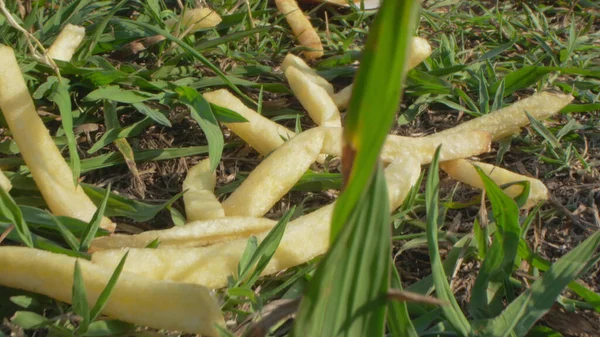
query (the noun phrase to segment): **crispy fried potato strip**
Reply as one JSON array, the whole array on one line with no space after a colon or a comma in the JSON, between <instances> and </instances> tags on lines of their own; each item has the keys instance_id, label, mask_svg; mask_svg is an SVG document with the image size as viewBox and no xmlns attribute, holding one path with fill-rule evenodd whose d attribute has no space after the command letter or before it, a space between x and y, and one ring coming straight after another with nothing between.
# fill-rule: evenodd
<instances>
[{"instance_id":1,"label":"crispy fried potato strip","mask_svg":"<svg viewBox=\"0 0 600 337\"><path fill-rule=\"evenodd\" d=\"M188 222L200 220L219 218L225 215L223 208L214 194L214 190L216 183L216 173L210 171L210 160L206 159L195 165L188 173L183 183L184 196L183 196L187 219Z\"/></svg>"},{"instance_id":2,"label":"crispy fried potato strip","mask_svg":"<svg viewBox=\"0 0 600 337\"><path fill-rule=\"evenodd\" d=\"M189 30L190 34L200 30L217 26L222 20L219 14L209 8L196 8L192 9L187 9L184 13L182 19L172 18L164 22L169 29L175 28L179 20L180 24L179 30L184 31Z\"/></svg>"},{"instance_id":3,"label":"crispy fried potato strip","mask_svg":"<svg viewBox=\"0 0 600 337\"><path fill-rule=\"evenodd\" d=\"M215 324L224 325L224 320L216 299L212 297L208 289L199 285L159 281L127 273L122 273L103 310L104 314L123 321L159 329L176 330L212 336L218 336ZM0 247L0 265L2 269L0 276L0 285L26 290L42 294L64 302L71 303L74 269L76 258L35 249L22 247ZM109 280L114 270L80 259L79 261L89 303L94 304Z\"/></svg>"},{"instance_id":4,"label":"crispy fried potato strip","mask_svg":"<svg viewBox=\"0 0 600 337\"><path fill-rule=\"evenodd\" d=\"M125 252L129 251L128 259L124 267L126 271L157 279L178 281L199 284L211 288L220 288L227 285L227 277L236 274L238 264L246 246L248 240L245 238L201 248L171 249L134 249L108 250L97 252L92 255L92 262L111 268L116 266ZM334 203L289 222L277 251L262 275L268 275L306 262L326 252L329 247L330 224ZM391 164L386 169L386 178L388 185L390 204L393 210L400 205L420 175L420 164L412 158L404 158ZM267 232L263 232L256 237L261 241L266 236Z\"/></svg>"},{"instance_id":5,"label":"crispy fried potato strip","mask_svg":"<svg viewBox=\"0 0 600 337\"><path fill-rule=\"evenodd\" d=\"M90 221L97 208L79 185L75 186L71 170L57 148L37 112L22 75L12 48L5 46L0 46L0 100L0 107L16 142L26 163L30 170L34 180L51 211L56 215L68 216L85 221ZM116 226L108 218L104 218L101 224L102 228L113 231Z\"/></svg>"},{"instance_id":6,"label":"crispy fried potato strip","mask_svg":"<svg viewBox=\"0 0 600 337\"><path fill-rule=\"evenodd\" d=\"M534 206L539 202L547 200L549 196L547 189L543 182L537 179L521 175L499 167L489 164L469 161L464 159L459 159L441 163L440 166L448 175L457 180L480 189L484 189L484 184L473 165L477 166L497 184L500 186L507 184L524 181L530 182L530 191L528 199L526 203L522 208L528 209ZM523 191L523 187L519 185L513 185L503 190L507 195L513 198L519 196Z\"/></svg>"},{"instance_id":7,"label":"crispy fried potato strip","mask_svg":"<svg viewBox=\"0 0 600 337\"><path fill-rule=\"evenodd\" d=\"M426 41L428 40L418 37L413 37L410 48L410 55L408 61L408 68L409 70L415 67L426 59L431 55L432 51L431 45ZM350 101L351 95L352 95L353 85L351 84L340 91L332 95L332 98L334 102L339 109L346 109Z\"/></svg>"},{"instance_id":8,"label":"crispy fried potato strip","mask_svg":"<svg viewBox=\"0 0 600 337\"><path fill-rule=\"evenodd\" d=\"M52 59L64 61L70 61L76 50L85 37L85 27L77 26L71 24L67 24L60 33L48 50L47 55Z\"/></svg>"},{"instance_id":9,"label":"crispy fried potato strip","mask_svg":"<svg viewBox=\"0 0 600 337\"><path fill-rule=\"evenodd\" d=\"M330 95L334 95L334 89L332 84L322 77L318 75L316 71L305 63L302 59L292 54L287 54L283 61L281 65L281 69L284 73L290 67L296 68L302 72L305 76L309 77L312 82L321 87Z\"/></svg>"},{"instance_id":10,"label":"crispy fried potato strip","mask_svg":"<svg viewBox=\"0 0 600 337\"><path fill-rule=\"evenodd\" d=\"M341 127L341 117L338 109L331 97L325 89L319 85L312 81L312 77L296 67L288 67L284 72L290 86L294 94L306 110L313 121L320 126Z\"/></svg>"},{"instance_id":11,"label":"crispy fried potato strip","mask_svg":"<svg viewBox=\"0 0 600 337\"><path fill-rule=\"evenodd\" d=\"M275 226L276 221L264 218L248 217L226 217L214 219L190 222L184 226L178 226L167 229L147 231L135 235L115 234L103 237L99 237L93 240L90 251L96 251L110 249L116 249L126 247L139 248L143 248L153 241L159 239L159 249L165 248L182 247L199 247L232 240L246 238L252 235L266 231Z\"/></svg>"},{"instance_id":12,"label":"crispy fried potato strip","mask_svg":"<svg viewBox=\"0 0 600 337\"><path fill-rule=\"evenodd\" d=\"M278 9L285 17L300 45L312 49L308 51L302 51L306 59L315 59L323 56L323 47L319 36L309 20L298 6L296 0L275 0L275 3Z\"/></svg>"},{"instance_id":13,"label":"crispy fried potato strip","mask_svg":"<svg viewBox=\"0 0 600 337\"><path fill-rule=\"evenodd\" d=\"M10 181L0 169L0 188L4 189L7 192L11 191L12 185Z\"/></svg>"},{"instance_id":14,"label":"crispy fried potato strip","mask_svg":"<svg viewBox=\"0 0 600 337\"><path fill-rule=\"evenodd\" d=\"M286 140L295 136L294 132L268 119L247 107L235 96L225 89L221 89L211 92L203 93L204 98L210 103L227 108L236 112L245 118L249 122L239 123L224 123L227 127L260 153L265 156L283 144Z\"/></svg>"},{"instance_id":15,"label":"crispy fried potato strip","mask_svg":"<svg viewBox=\"0 0 600 337\"><path fill-rule=\"evenodd\" d=\"M460 134L466 131L478 130L487 132L491 134L493 140L498 140L519 132L521 128L529 124L529 120L525 112L530 113L535 119L544 120L557 113L572 101L574 97L569 94L545 92L541 92L516 102L509 106L482 116L460 124L450 129L438 133L438 135L456 134Z\"/></svg>"}]
</instances>

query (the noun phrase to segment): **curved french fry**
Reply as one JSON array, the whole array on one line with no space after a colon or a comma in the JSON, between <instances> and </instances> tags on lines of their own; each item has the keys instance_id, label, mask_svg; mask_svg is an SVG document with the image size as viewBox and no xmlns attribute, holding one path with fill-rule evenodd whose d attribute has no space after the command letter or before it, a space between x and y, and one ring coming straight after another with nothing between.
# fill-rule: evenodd
<instances>
[{"instance_id":1,"label":"curved french fry","mask_svg":"<svg viewBox=\"0 0 600 337\"><path fill-rule=\"evenodd\" d=\"M315 59L323 56L323 47L320 39L317 33L298 5L296 0L275 0L275 3L279 11L284 15L294 34L301 45L313 49L309 51L303 51L304 56L308 59Z\"/></svg>"},{"instance_id":2,"label":"curved french fry","mask_svg":"<svg viewBox=\"0 0 600 337\"><path fill-rule=\"evenodd\" d=\"M332 84L322 77L318 75L316 71L309 66L300 58L292 54L287 54L283 61L281 65L281 69L284 73L289 67L293 67L298 69L314 83L322 88L330 95L334 95L334 89Z\"/></svg>"},{"instance_id":3,"label":"curved french fry","mask_svg":"<svg viewBox=\"0 0 600 337\"><path fill-rule=\"evenodd\" d=\"M475 165L482 169L483 172L497 184L500 186L521 181L526 181L530 182L530 191L528 199L526 203L522 208L528 209L540 202L548 199L548 191L545 185L540 180L533 178L521 175L493 165L484 163L470 161L461 159L440 163L440 166L448 175L457 180L469 185L480 189L484 189L484 185L479 175L473 166ZM503 190L507 195L513 198L521 194L524 188L519 185L513 185Z\"/></svg>"},{"instance_id":4,"label":"curved french fry","mask_svg":"<svg viewBox=\"0 0 600 337\"><path fill-rule=\"evenodd\" d=\"M431 45L429 44L427 40L419 37L413 37L410 48L410 55L408 61L408 69L412 69L422 62L431 55L432 51ZM349 104L353 89L353 85L351 84L340 91L332 95L332 99L336 105L340 109L345 109Z\"/></svg>"},{"instance_id":5,"label":"curved french fry","mask_svg":"<svg viewBox=\"0 0 600 337\"><path fill-rule=\"evenodd\" d=\"M30 170L34 180L51 211L56 215L61 215L76 218L86 222L91 220L97 208L79 185L74 184L71 170L57 148L37 112L22 75L12 48L5 46L0 46L0 100L0 107L16 142L26 163ZM116 226L108 218L104 218L100 226L112 232Z\"/></svg>"},{"instance_id":6,"label":"curved french fry","mask_svg":"<svg viewBox=\"0 0 600 337\"><path fill-rule=\"evenodd\" d=\"M166 248L181 247L195 247L206 246L236 239L246 238L252 235L266 231L275 226L276 221L264 218L248 217L224 217L224 218L196 221L189 223L184 226L178 226L167 229L147 231L135 235L115 234L109 236L99 237L93 240L90 251L96 251L110 249L116 249L125 247L138 248L143 248L153 241L158 239L159 243L158 249Z\"/></svg>"},{"instance_id":7,"label":"curved french fry","mask_svg":"<svg viewBox=\"0 0 600 337\"><path fill-rule=\"evenodd\" d=\"M202 29L211 28L217 26L222 20L218 13L213 10L209 8L196 8L192 9L187 9L183 15L182 19L176 18L171 18L165 21L166 26L170 29L173 29L176 25L178 21L181 22L180 26L180 30L183 31L189 29L191 34L195 32Z\"/></svg>"},{"instance_id":8,"label":"curved french fry","mask_svg":"<svg viewBox=\"0 0 600 337\"><path fill-rule=\"evenodd\" d=\"M477 130L487 132L491 134L493 140L498 140L519 132L521 128L529 124L529 120L525 112L528 113L538 120L544 120L557 113L573 100L573 96L569 94L545 92L541 92L516 102L509 106L482 116L460 124L450 129L437 133L438 135L461 134L467 131Z\"/></svg>"},{"instance_id":9,"label":"curved french fry","mask_svg":"<svg viewBox=\"0 0 600 337\"><path fill-rule=\"evenodd\" d=\"M240 239L207 247L180 249L135 249L105 250L92 254L92 262L111 268L117 265L125 252L130 251L124 270L151 278L200 284L210 288L220 288L227 285L227 276L236 275L238 264L247 244L247 239ZM289 222L278 248L262 275L268 275L307 262L316 257L325 253L329 247L330 222L334 205L333 203L314 212ZM400 205L412 186L418 179L420 172L420 164L410 157L403 160L393 163L385 170L392 210ZM256 236L260 240L265 238L267 231Z\"/></svg>"},{"instance_id":10,"label":"curved french fry","mask_svg":"<svg viewBox=\"0 0 600 337\"><path fill-rule=\"evenodd\" d=\"M295 67L288 67L284 72L290 86L295 95L306 110L313 121L320 126L337 127L341 127L341 119L339 110L326 90L312 80L312 78L301 70Z\"/></svg>"},{"instance_id":11,"label":"curved french fry","mask_svg":"<svg viewBox=\"0 0 600 337\"><path fill-rule=\"evenodd\" d=\"M219 336L214 325L224 325L224 321L220 308L208 289L198 285L154 280L128 273L122 273L119 278L103 310L104 314L123 321L159 329L177 330L211 336ZM74 269L76 258L35 249L22 247L0 247L0 265L2 269L0 276L0 284L6 286L43 294L64 302L71 303ZM85 285L88 300L90 304L95 303L113 273L113 269L109 269L79 258L79 263Z\"/></svg>"},{"instance_id":12,"label":"curved french fry","mask_svg":"<svg viewBox=\"0 0 600 337\"><path fill-rule=\"evenodd\" d=\"M183 189L185 192L183 196L187 219L187 222L224 217L224 212L223 208L213 192L216 184L216 173L210 171L210 160L206 159L197 164L189 170L187 175L183 183Z\"/></svg>"},{"instance_id":13,"label":"curved french fry","mask_svg":"<svg viewBox=\"0 0 600 337\"><path fill-rule=\"evenodd\" d=\"M204 98L210 103L227 108L236 112L245 118L249 122L239 123L222 123L226 126L261 154L266 155L283 144L286 140L295 136L294 132L268 119L247 107L235 96L225 89L222 89L211 92L203 93Z\"/></svg>"},{"instance_id":14,"label":"curved french fry","mask_svg":"<svg viewBox=\"0 0 600 337\"><path fill-rule=\"evenodd\" d=\"M47 51L47 55L52 59L64 61L70 61L76 50L85 37L85 27L77 26L71 24L67 24Z\"/></svg>"},{"instance_id":15,"label":"curved french fry","mask_svg":"<svg viewBox=\"0 0 600 337\"><path fill-rule=\"evenodd\" d=\"M0 169L0 188L4 189L7 192L11 191L12 185L10 181L4 174Z\"/></svg>"}]
</instances>

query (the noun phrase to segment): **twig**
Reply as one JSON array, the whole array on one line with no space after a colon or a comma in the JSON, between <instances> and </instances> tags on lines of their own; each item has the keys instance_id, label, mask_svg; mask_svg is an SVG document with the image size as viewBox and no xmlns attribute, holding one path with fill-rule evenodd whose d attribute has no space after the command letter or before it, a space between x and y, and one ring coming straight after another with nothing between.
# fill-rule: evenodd
<instances>
[{"instance_id":1,"label":"twig","mask_svg":"<svg viewBox=\"0 0 600 337\"><path fill-rule=\"evenodd\" d=\"M436 305L448 305L449 303L434 297L422 295L417 293L411 292L395 289L390 289L388 292L388 299L396 301L418 303Z\"/></svg>"},{"instance_id":2,"label":"twig","mask_svg":"<svg viewBox=\"0 0 600 337\"><path fill-rule=\"evenodd\" d=\"M14 225L11 224L1 235L0 233L0 243L7 237L14 228Z\"/></svg>"}]
</instances>

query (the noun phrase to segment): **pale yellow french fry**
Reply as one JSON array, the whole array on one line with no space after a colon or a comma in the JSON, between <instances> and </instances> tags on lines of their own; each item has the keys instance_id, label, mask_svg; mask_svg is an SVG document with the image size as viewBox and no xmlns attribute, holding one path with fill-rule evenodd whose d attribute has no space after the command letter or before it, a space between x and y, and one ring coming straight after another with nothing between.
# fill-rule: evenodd
<instances>
[{"instance_id":1,"label":"pale yellow french fry","mask_svg":"<svg viewBox=\"0 0 600 337\"><path fill-rule=\"evenodd\" d=\"M204 98L209 102L216 105L221 106L236 112L245 118L249 122L237 123L222 123L225 125L257 151L263 155L267 155L275 149L282 145L287 139L294 137L294 132L268 119L247 107L235 96L225 89L222 89L211 92L203 93Z\"/></svg>"},{"instance_id":2,"label":"pale yellow french fry","mask_svg":"<svg viewBox=\"0 0 600 337\"><path fill-rule=\"evenodd\" d=\"M438 133L438 135L457 134L461 134L467 131L477 130L487 132L491 134L493 140L498 140L519 132L521 128L529 124L529 120L525 112L528 113L538 120L544 120L557 113L572 101L574 97L569 94L545 92L541 92L516 102L509 106L463 123L451 128Z\"/></svg>"},{"instance_id":3,"label":"pale yellow french fry","mask_svg":"<svg viewBox=\"0 0 600 337\"><path fill-rule=\"evenodd\" d=\"M294 67L303 72L304 75L310 78L311 82L315 83L321 87L330 95L334 95L334 89L332 84L322 77L318 75L316 71L309 66L300 58L292 54L287 54L283 61L281 65L281 69L283 73L290 67Z\"/></svg>"},{"instance_id":4,"label":"pale yellow french fry","mask_svg":"<svg viewBox=\"0 0 600 337\"><path fill-rule=\"evenodd\" d=\"M70 61L76 50L85 37L85 27L77 26L71 24L67 24L47 51L47 55L52 59L64 61Z\"/></svg>"},{"instance_id":5,"label":"pale yellow french fry","mask_svg":"<svg viewBox=\"0 0 600 337\"><path fill-rule=\"evenodd\" d=\"M22 75L12 48L0 45L0 107L16 142L25 161L30 170L34 180L51 211L56 215L68 216L89 222L97 209L80 186L74 184L71 170L57 148L37 112ZM114 231L115 225L107 218L103 218L101 227L110 231Z\"/></svg>"},{"instance_id":6,"label":"pale yellow french fry","mask_svg":"<svg viewBox=\"0 0 600 337\"><path fill-rule=\"evenodd\" d=\"M319 126L336 127L341 127L341 119L339 110L326 90L322 87L314 82L311 77L301 70L295 67L288 67L284 72L290 86L294 94L306 110L313 121Z\"/></svg>"},{"instance_id":7,"label":"pale yellow french fry","mask_svg":"<svg viewBox=\"0 0 600 337\"><path fill-rule=\"evenodd\" d=\"M309 51L303 51L304 56L308 59L315 59L323 56L323 47L320 39L316 31L300 8L298 6L296 0L275 0L275 3L279 11L284 15L294 34L301 45L313 49Z\"/></svg>"},{"instance_id":8,"label":"pale yellow french fry","mask_svg":"<svg viewBox=\"0 0 600 337\"><path fill-rule=\"evenodd\" d=\"M9 192L12 187L12 185L10 181L0 169L0 188L1 188L7 192Z\"/></svg>"},{"instance_id":9,"label":"pale yellow french fry","mask_svg":"<svg viewBox=\"0 0 600 337\"><path fill-rule=\"evenodd\" d=\"M473 165L477 166L499 186L515 182L526 181L530 182L530 192L526 204L522 207L528 209L540 202L548 199L548 191L545 185L540 180L518 174L502 168L489 164L469 161L464 159L459 159L440 163L440 166L448 175L457 180L480 189L484 189L484 184ZM521 194L523 190L522 186L518 185L513 185L503 190L507 195L513 198Z\"/></svg>"},{"instance_id":10,"label":"pale yellow french fry","mask_svg":"<svg viewBox=\"0 0 600 337\"><path fill-rule=\"evenodd\" d=\"M247 238L224 243L200 248L174 249L136 249L106 250L94 253L92 257L92 262L111 268L117 265L125 252L130 251L124 270L151 278L200 284L210 288L220 288L227 285L227 277L236 274L238 264L247 244ZM325 253L329 247L330 224L334 203L288 223L278 249L262 274L267 275L307 262ZM420 164L412 158L406 158L390 165L385 171L391 205L393 210L400 205L420 175ZM267 231L256 236L260 241L266 236Z\"/></svg>"},{"instance_id":11,"label":"pale yellow french fry","mask_svg":"<svg viewBox=\"0 0 600 337\"><path fill-rule=\"evenodd\" d=\"M197 285L155 280L124 272L120 276L102 312L112 318L157 329L176 330L210 336L219 336L215 325L224 325L224 320L218 303L207 288ZM63 302L71 303L74 269L76 258L31 248L19 247L0 247L0 265L2 269L0 276L0 285L43 294ZM93 305L115 271L79 258L79 263L84 281L88 303Z\"/></svg>"},{"instance_id":12,"label":"pale yellow french fry","mask_svg":"<svg viewBox=\"0 0 600 337\"><path fill-rule=\"evenodd\" d=\"M414 37L411 41L410 51L410 55L408 61L408 68L409 70L415 67L426 59L431 55L432 51L431 45L429 44L427 40L419 37ZM353 87L353 83L331 96L334 102L339 109L346 109L349 103L352 93Z\"/></svg>"},{"instance_id":13,"label":"pale yellow french fry","mask_svg":"<svg viewBox=\"0 0 600 337\"><path fill-rule=\"evenodd\" d=\"M90 251L95 251L128 247L135 248L143 248L155 240L159 241L158 248L189 247L200 247L247 237L266 231L273 227L276 223L276 221L264 218L248 217L226 217L214 219L190 222L184 226L178 226L167 229L147 231L135 235L115 234L103 237L99 237L93 240Z\"/></svg>"},{"instance_id":14,"label":"pale yellow french fry","mask_svg":"<svg viewBox=\"0 0 600 337\"><path fill-rule=\"evenodd\" d=\"M214 190L216 183L216 172L211 172L210 167L210 160L206 159L197 164L189 170L182 187L184 191L183 198L188 222L199 220L211 219L224 217L224 210L220 203L214 194Z\"/></svg>"},{"instance_id":15,"label":"pale yellow french fry","mask_svg":"<svg viewBox=\"0 0 600 337\"><path fill-rule=\"evenodd\" d=\"M165 21L166 26L170 29L173 29L180 20L180 30L183 31L190 29L190 34L202 29L211 28L217 26L222 20L221 16L210 8L195 8L193 9L186 9L186 10L181 19L177 18L171 18Z\"/></svg>"},{"instance_id":16,"label":"pale yellow french fry","mask_svg":"<svg viewBox=\"0 0 600 337\"><path fill-rule=\"evenodd\" d=\"M241 216L260 217L267 213L270 208L285 195L316 160L324 144L325 133L323 128L314 128L300 133L277 149L261 162L233 193L222 204L226 216Z\"/></svg>"}]
</instances>

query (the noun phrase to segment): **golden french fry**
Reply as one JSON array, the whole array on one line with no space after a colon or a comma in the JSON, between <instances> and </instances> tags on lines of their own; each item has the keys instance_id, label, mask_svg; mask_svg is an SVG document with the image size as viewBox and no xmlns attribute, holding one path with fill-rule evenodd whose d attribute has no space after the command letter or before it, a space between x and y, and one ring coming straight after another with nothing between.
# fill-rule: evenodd
<instances>
[{"instance_id":1,"label":"golden french fry","mask_svg":"<svg viewBox=\"0 0 600 337\"><path fill-rule=\"evenodd\" d=\"M478 162L474 162L463 159L459 159L440 163L440 167L453 178L469 185L480 189L484 189L484 184L473 165L480 167L484 173L500 186L511 183L523 181L530 181L530 191L528 199L526 203L522 208L531 208L541 201L548 200L548 191L545 185L540 180L515 173L505 169L488 164ZM523 190L522 186L518 185L513 185L503 190L507 195L513 198L521 194Z\"/></svg>"},{"instance_id":2,"label":"golden french fry","mask_svg":"<svg viewBox=\"0 0 600 337\"><path fill-rule=\"evenodd\" d=\"M275 0L275 3L279 11L284 15L294 34L301 45L313 49L309 51L303 51L304 56L308 59L315 59L323 56L323 47L320 38L308 19L298 6L296 0Z\"/></svg>"},{"instance_id":3,"label":"golden french fry","mask_svg":"<svg viewBox=\"0 0 600 337\"><path fill-rule=\"evenodd\" d=\"M22 75L12 48L5 46L0 46L0 100L0 107L16 142L26 163L30 170L34 180L51 211L56 215L68 216L85 221L90 221L97 208L84 192L80 186L74 184L71 170L57 148L37 112ZM103 218L101 227L110 231L114 231L115 225L107 218Z\"/></svg>"},{"instance_id":4,"label":"golden french fry","mask_svg":"<svg viewBox=\"0 0 600 337\"><path fill-rule=\"evenodd\" d=\"M104 314L123 321L159 329L176 330L212 336L219 336L215 325L224 325L224 321L219 305L208 289L198 285L154 280L124 272L120 276L103 310ZM0 285L43 294L63 302L71 303L74 269L76 258L31 248L19 247L0 247L0 265L2 269L0 276ZM78 259L85 285L88 301L91 305L95 303L114 271L85 260Z\"/></svg>"},{"instance_id":5,"label":"golden french fry","mask_svg":"<svg viewBox=\"0 0 600 337\"><path fill-rule=\"evenodd\" d=\"M217 26L222 20L219 14L209 8L196 8L192 9L186 9L182 18L171 18L165 21L166 26L170 29L174 29L179 20L180 24L179 30L183 31L188 30L192 33L202 29L211 28Z\"/></svg>"},{"instance_id":6,"label":"golden french fry","mask_svg":"<svg viewBox=\"0 0 600 337\"><path fill-rule=\"evenodd\" d=\"M67 24L47 51L47 55L52 59L64 61L70 61L76 50L85 37L85 27L77 26L71 24Z\"/></svg>"},{"instance_id":7,"label":"golden french fry","mask_svg":"<svg viewBox=\"0 0 600 337\"><path fill-rule=\"evenodd\" d=\"M186 178L183 183L183 189L185 192L183 196L187 219L187 222L224 217L224 210L220 203L214 194L214 190L216 183L216 173L210 171L210 160L206 159L197 164L189 170Z\"/></svg>"},{"instance_id":8,"label":"golden french fry","mask_svg":"<svg viewBox=\"0 0 600 337\"><path fill-rule=\"evenodd\" d=\"M12 187L12 185L10 181L0 169L0 188L4 189L7 192L9 192Z\"/></svg>"},{"instance_id":9,"label":"golden french fry","mask_svg":"<svg viewBox=\"0 0 600 337\"><path fill-rule=\"evenodd\" d=\"M236 274L238 264L248 241L244 238L220 244L199 248L138 249L106 250L94 253L92 257L92 262L111 268L117 265L125 252L130 251L124 270L151 278L200 284L210 288L220 288L227 285L227 277ZM335 204L331 204L314 212L291 221L288 225L276 252L262 275L268 275L306 262L326 252L329 247L330 221ZM386 178L388 185L390 204L393 210L400 205L420 175L420 164L412 158L405 158L386 167ZM267 231L256 236L260 240L265 238Z\"/></svg>"},{"instance_id":10,"label":"golden french fry","mask_svg":"<svg viewBox=\"0 0 600 337\"><path fill-rule=\"evenodd\" d=\"M312 78L301 70L295 67L288 67L285 71L285 75L292 90L295 95L306 110L313 121L320 126L337 127L341 127L341 120L340 113L332 99L328 93L324 88L313 82Z\"/></svg>"},{"instance_id":11,"label":"golden french fry","mask_svg":"<svg viewBox=\"0 0 600 337\"><path fill-rule=\"evenodd\" d=\"M241 216L260 217L267 213L272 206L285 195L316 160L324 144L325 133L323 128L314 128L299 134L279 147L262 162L222 204L226 216Z\"/></svg>"},{"instance_id":12,"label":"golden french fry","mask_svg":"<svg viewBox=\"0 0 600 337\"><path fill-rule=\"evenodd\" d=\"M408 68L409 70L415 67L422 62L431 55L432 51L431 45L426 41L428 40L418 37L414 37L411 41L410 51L410 55L408 61ZM334 102L339 109L345 109L349 104L353 89L353 85L351 84L340 91L332 95L332 98Z\"/></svg>"},{"instance_id":13,"label":"golden french fry","mask_svg":"<svg viewBox=\"0 0 600 337\"><path fill-rule=\"evenodd\" d=\"M248 217L225 217L220 218L190 222L184 226L178 226L167 229L147 231L135 235L115 234L103 237L99 237L93 240L90 251L95 251L128 247L135 248L143 248L158 238L159 244L158 249L167 248L180 247L200 247L237 239L245 238L262 232L267 231L275 225L276 221L264 218Z\"/></svg>"},{"instance_id":14,"label":"golden french fry","mask_svg":"<svg viewBox=\"0 0 600 337\"><path fill-rule=\"evenodd\" d=\"M225 89L222 89L211 92L203 93L204 98L210 103L227 108L236 112L249 121L242 123L223 123L230 129L241 138L260 153L266 155L283 144L286 140L295 136L294 132L266 118L245 106L238 98Z\"/></svg>"},{"instance_id":15,"label":"golden french fry","mask_svg":"<svg viewBox=\"0 0 600 337\"><path fill-rule=\"evenodd\" d=\"M334 89L332 84L322 77L318 75L316 71L309 66L300 58L292 54L287 54L283 61L281 65L281 69L284 73L289 67L293 67L298 69L314 83L322 88L330 95L334 95Z\"/></svg>"},{"instance_id":16,"label":"golden french fry","mask_svg":"<svg viewBox=\"0 0 600 337\"><path fill-rule=\"evenodd\" d=\"M438 135L461 134L466 131L477 130L487 132L491 134L494 141L511 135L520 131L521 128L529 124L529 120L525 112L527 112L535 118L539 120L544 120L557 113L572 101L574 97L569 94L545 92L541 92L516 102L509 106L463 123L451 128L438 133Z\"/></svg>"}]
</instances>

